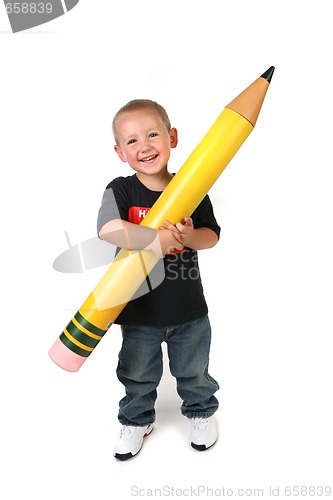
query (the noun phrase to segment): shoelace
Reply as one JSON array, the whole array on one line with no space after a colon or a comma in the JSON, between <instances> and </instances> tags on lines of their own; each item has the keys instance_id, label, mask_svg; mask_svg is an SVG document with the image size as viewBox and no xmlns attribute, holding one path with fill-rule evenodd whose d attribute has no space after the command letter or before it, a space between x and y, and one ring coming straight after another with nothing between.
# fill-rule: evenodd
<instances>
[{"instance_id":1,"label":"shoelace","mask_svg":"<svg viewBox=\"0 0 333 500\"><path fill-rule=\"evenodd\" d=\"M201 418L199 417L194 419L194 428L197 429L202 429L206 427L207 426L208 418Z\"/></svg>"},{"instance_id":2,"label":"shoelace","mask_svg":"<svg viewBox=\"0 0 333 500\"><path fill-rule=\"evenodd\" d=\"M121 434L120 432L121 437L125 438L126 439L131 439L134 431L135 429L136 428L132 426L128 426L124 425L121 430Z\"/></svg>"}]
</instances>

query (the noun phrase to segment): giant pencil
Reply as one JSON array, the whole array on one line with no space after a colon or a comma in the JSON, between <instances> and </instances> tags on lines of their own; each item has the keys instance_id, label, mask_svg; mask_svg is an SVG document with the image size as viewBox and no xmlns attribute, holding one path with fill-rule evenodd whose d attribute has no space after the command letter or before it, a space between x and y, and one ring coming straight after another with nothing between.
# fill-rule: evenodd
<instances>
[{"instance_id":1,"label":"giant pencil","mask_svg":"<svg viewBox=\"0 0 333 500\"><path fill-rule=\"evenodd\" d=\"M254 128L274 71L273 65L224 108L222 112L201 141L174 177L141 223L141 225L157 229L162 225L164 220L175 223L191 215ZM56 341L50 349L49 354L52 360L63 369L74 372L78 370L94 349L159 260L153 252L145 250L139 251L131 251L122 249L99 282Z\"/></svg>"}]
</instances>

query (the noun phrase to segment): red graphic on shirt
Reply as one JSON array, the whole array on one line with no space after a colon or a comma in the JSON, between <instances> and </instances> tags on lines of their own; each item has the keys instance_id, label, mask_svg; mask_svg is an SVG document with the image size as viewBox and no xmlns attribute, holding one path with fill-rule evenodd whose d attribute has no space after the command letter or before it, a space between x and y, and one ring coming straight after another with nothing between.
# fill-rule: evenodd
<instances>
[{"instance_id":1,"label":"red graphic on shirt","mask_svg":"<svg viewBox=\"0 0 333 500\"><path fill-rule=\"evenodd\" d=\"M151 209L147 207L143 207L133 206L129 208L128 213L128 221L135 224L140 224L150 210ZM177 254L182 253L187 250L186 249L185 247L183 250L176 250L176 249L171 252L173 254Z\"/></svg>"},{"instance_id":2,"label":"red graphic on shirt","mask_svg":"<svg viewBox=\"0 0 333 500\"><path fill-rule=\"evenodd\" d=\"M143 220L150 210L150 209L151 208L134 206L129 208L128 214L128 218L129 222L137 224L140 224L142 220Z\"/></svg>"}]
</instances>

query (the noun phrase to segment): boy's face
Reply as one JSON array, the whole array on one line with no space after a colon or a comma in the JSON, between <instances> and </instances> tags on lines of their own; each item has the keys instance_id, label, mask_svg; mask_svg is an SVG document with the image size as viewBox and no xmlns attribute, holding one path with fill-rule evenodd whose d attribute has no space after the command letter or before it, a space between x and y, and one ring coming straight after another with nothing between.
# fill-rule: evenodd
<instances>
[{"instance_id":1,"label":"boy's face","mask_svg":"<svg viewBox=\"0 0 333 500\"><path fill-rule=\"evenodd\" d=\"M170 154L170 148L176 147L177 143L177 131L174 127L169 131L157 113L152 109L148 108L139 110L121 113L116 122L116 128L118 143L114 148L121 160L127 163L137 172L147 175L155 175L166 169Z\"/></svg>"}]
</instances>

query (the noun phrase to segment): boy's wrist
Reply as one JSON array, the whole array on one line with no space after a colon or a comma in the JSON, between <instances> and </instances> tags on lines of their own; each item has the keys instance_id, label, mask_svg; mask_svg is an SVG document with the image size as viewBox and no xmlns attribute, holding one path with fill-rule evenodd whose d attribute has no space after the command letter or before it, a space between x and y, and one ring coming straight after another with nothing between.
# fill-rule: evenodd
<instances>
[{"instance_id":1,"label":"boy's wrist","mask_svg":"<svg viewBox=\"0 0 333 500\"><path fill-rule=\"evenodd\" d=\"M156 235L152 242L143 249L151 251L154 253L160 258L162 258L164 257L161 243L159 235L159 231L156 230Z\"/></svg>"}]
</instances>

